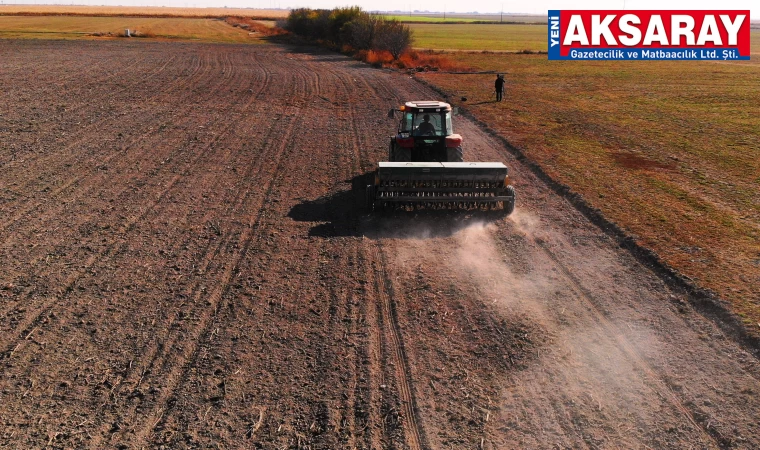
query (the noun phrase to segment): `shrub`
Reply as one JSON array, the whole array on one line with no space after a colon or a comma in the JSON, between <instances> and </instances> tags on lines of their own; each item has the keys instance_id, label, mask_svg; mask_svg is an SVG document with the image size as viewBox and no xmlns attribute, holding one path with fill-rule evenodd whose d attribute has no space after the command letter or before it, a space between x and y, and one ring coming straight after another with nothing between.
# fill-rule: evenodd
<instances>
[{"instance_id":1,"label":"shrub","mask_svg":"<svg viewBox=\"0 0 760 450\"><path fill-rule=\"evenodd\" d=\"M344 7L331 10L301 8L292 10L287 19L285 28L293 33L337 49L343 49L349 47L357 50L376 51L384 51L389 53L394 61L410 47L412 40L412 32L409 27L395 20L386 20L381 16L368 14L358 7Z\"/></svg>"},{"instance_id":2,"label":"shrub","mask_svg":"<svg viewBox=\"0 0 760 450\"><path fill-rule=\"evenodd\" d=\"M309 8L299 8L291 11L287 19L286 29L296 34L315 40L325 40L327 37L328 26L331 12L328 10L313 10Z\"/></svg>"},{"instance_id":3,"label":"shrub","mask_svg":"<svg viewBox=\"0 0 760 450\"><path fill-rule=\"evenodd\" d=\"M365 61L366 62L375 66L380 66L393 62L395 58L387 51L380 51L370 50L367 54Z\"/></svg>"},{"instance_id":4,"label":"shrub","mask_svg":"<svg viewBox=\"0 0 760 450\"><path fill-rule=\"evenodd\" d=\"M362 50L371 50L375 41L377 30L383 20L382 17L364 13L353 20L345 24L342 30L344 42L350 43L354 48Z\"/></svg>"},{"instance_id":5,"label":"shrub","mask_svg":"<svg viewBox=\"0 0 760 450\"><path fill-rule=\"evenodd\" d=\"M380 50L388 51L393 57L393 59L397 59L411 46L412 40L412 32L410 28L404 24L396 20L384 20L378 28L374 47Z\"/></svg>"},{"instance_id":6,"label":"shrub","mask_svg":"<svg viewBox=\"0 0 760 450\"><path fill-rule=\"evenodd\" d=\"M344 44L351 44L350 36L346 36L344 30L347 24L355 21L364 15L365 16L369 14L363 12L359 6L352 7L336 8L330 12L326 33L326 39L334 45L339 47Z\"/></svg>"}]
</instances>

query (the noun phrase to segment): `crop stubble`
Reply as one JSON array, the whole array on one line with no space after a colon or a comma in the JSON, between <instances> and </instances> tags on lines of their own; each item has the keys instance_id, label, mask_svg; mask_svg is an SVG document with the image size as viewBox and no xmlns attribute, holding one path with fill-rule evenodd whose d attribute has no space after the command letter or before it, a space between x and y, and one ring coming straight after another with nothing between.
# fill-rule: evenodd
<instances>
[{"instance_id":1,"label":"crop stubble","mask_svg":"<svg viewBox=\"0 0 760 450\"><path fill-rule=\"evenodd\" d=\"M505 448L521 446L653 446L695 444L704 447L757 446L757 362L656 278L523 168L505 149L461 117L457 129L465 135L471 160L506 160L516 175L521 201L515 218L486 223L467 218L370 219L354 213L350 179L371 169L385 155L386 133L393 128L382 112L404 99L433 97L433 92L399 75L376 70L333 54L266 47L148 43L1 42L0 52L7 63L0 112L2 198L0 300L0 438L15 446L187 446L204 445L333 448ZM45 60L48 69L28 76L35 62Z\"/></svg>"}]
</instances>

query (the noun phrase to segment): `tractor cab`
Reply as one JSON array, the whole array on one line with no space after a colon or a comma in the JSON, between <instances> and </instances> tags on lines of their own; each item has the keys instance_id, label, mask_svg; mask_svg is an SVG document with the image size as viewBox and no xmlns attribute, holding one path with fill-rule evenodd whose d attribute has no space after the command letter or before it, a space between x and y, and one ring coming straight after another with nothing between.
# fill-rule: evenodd
<instances>
[{"instance_id":1,"label":"tractor cab","mask_svg":"<svg viewBox=\"0 0 760 450\"><path fill-rule=\"evenodd\" d=\"M452 120L452 108L448 103L433 101L406 102L401 108L389 110L389 117L394 118L399 117L397 136L392 137L389 149L389 160L401 162L459 162L463 161L461 145L462 137L453 133Z\"/></svg>"}]
</instances>

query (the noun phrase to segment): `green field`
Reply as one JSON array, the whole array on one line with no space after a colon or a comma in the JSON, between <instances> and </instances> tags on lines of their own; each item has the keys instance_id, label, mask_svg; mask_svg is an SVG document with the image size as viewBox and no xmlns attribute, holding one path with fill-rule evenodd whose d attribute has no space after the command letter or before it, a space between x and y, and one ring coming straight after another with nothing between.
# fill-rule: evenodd
<instances>
[{"instance_id":1,"label":"green field","mask_svg":"<svg viewBox=\"0 0 760 450\"><path fill-rule=\"evenodd\" d=\"M568 185L632 235L641 244L656 251L664 261L731 302L747 324L755 329L760 322L760 113L760 61L741 62L622 62L548 61L546 55L496 54L451 52L446 56L467 67L508 73L506 103L493 102L493 76L429 73L421 76L450 93L452 98L468 97L463 106L521 149L556 179ZM759 32L752 33L753 47L757 49ZM525 35L525 46L534 39Z\"/></svg>"},{"instance_id":2,"label":"green field","mask_svg":"<svg viewBox=\"0 0 760 450\"><path fill-rule=\"evenodd\" d=\"M440 49L478 51L486 50L495 51L519 51L523 50L542 51L547 51L547 25L511 24L409 24L414 33L414 47L420 49Z\"/></svg>"},{"instance_id":3,"label":"green field","mask_svg":"<svg viewBox=\"0 0 760 450\"><path fill-rule=\"evenodd\" d=\"M389 19L394 19L402 22L411 23L427 22L436 23L454 22L461 23L483 22L524 23L541 23L546 24L547 20L547 16L535 15L518 15L506 13L502 15L498 14L474 14L452 13L445 14L441 13L412 13L412 15L408 14L383 15Z\"/></svg>"},{"instance_id":4,"label":"green field","mask_svg":"<svg viewBox=\"0 0 760 450\"><path fill-rule=\"evenodd\" d=\"M33 38L56 39L75 39L92 38L94 33L115 36L124 34L124 30L128 29L160 39L230 43L256 43L261 41L244 30L232 27L219 19L197 18L157 18L135 17L97 17L75 16L0 16L0 38Z\"/></svg>"},{"instance_id":5,"label":"green field","mask_svg":"<svg viewBox=\"0 0 760 450\"><path fill-rule=\"evenodd\" d=\"M493 18L485 19L463 18L458 18L448 17L444 19L443 17L436 17L411 15L382 15L389 20L396 20L407 23L417 23L421 22L430 23L443 23L447 22L458 23L467 23L489 21L493 21Z\"/></svg>"}]
</instances>

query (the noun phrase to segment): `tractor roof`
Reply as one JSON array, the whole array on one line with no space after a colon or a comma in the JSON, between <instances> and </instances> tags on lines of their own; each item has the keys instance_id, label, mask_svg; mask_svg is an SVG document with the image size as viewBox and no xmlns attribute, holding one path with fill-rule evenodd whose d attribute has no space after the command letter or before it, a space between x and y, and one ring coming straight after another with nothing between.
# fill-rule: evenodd
<instances>
[{"instance_id":1,"label":"tractor roof","mask_svg":"<svg viewBox=\"0 0 760 450\"><path fill-rule=\"evenodd\" d=\"M439 109L443 111L447 111L451 110L451 106L448 103L436 101L410 101L405 103L405 109L410 110L415 110L420 111L424 110L428 112L431 110Z\"/></svg>"}]
</instances>

